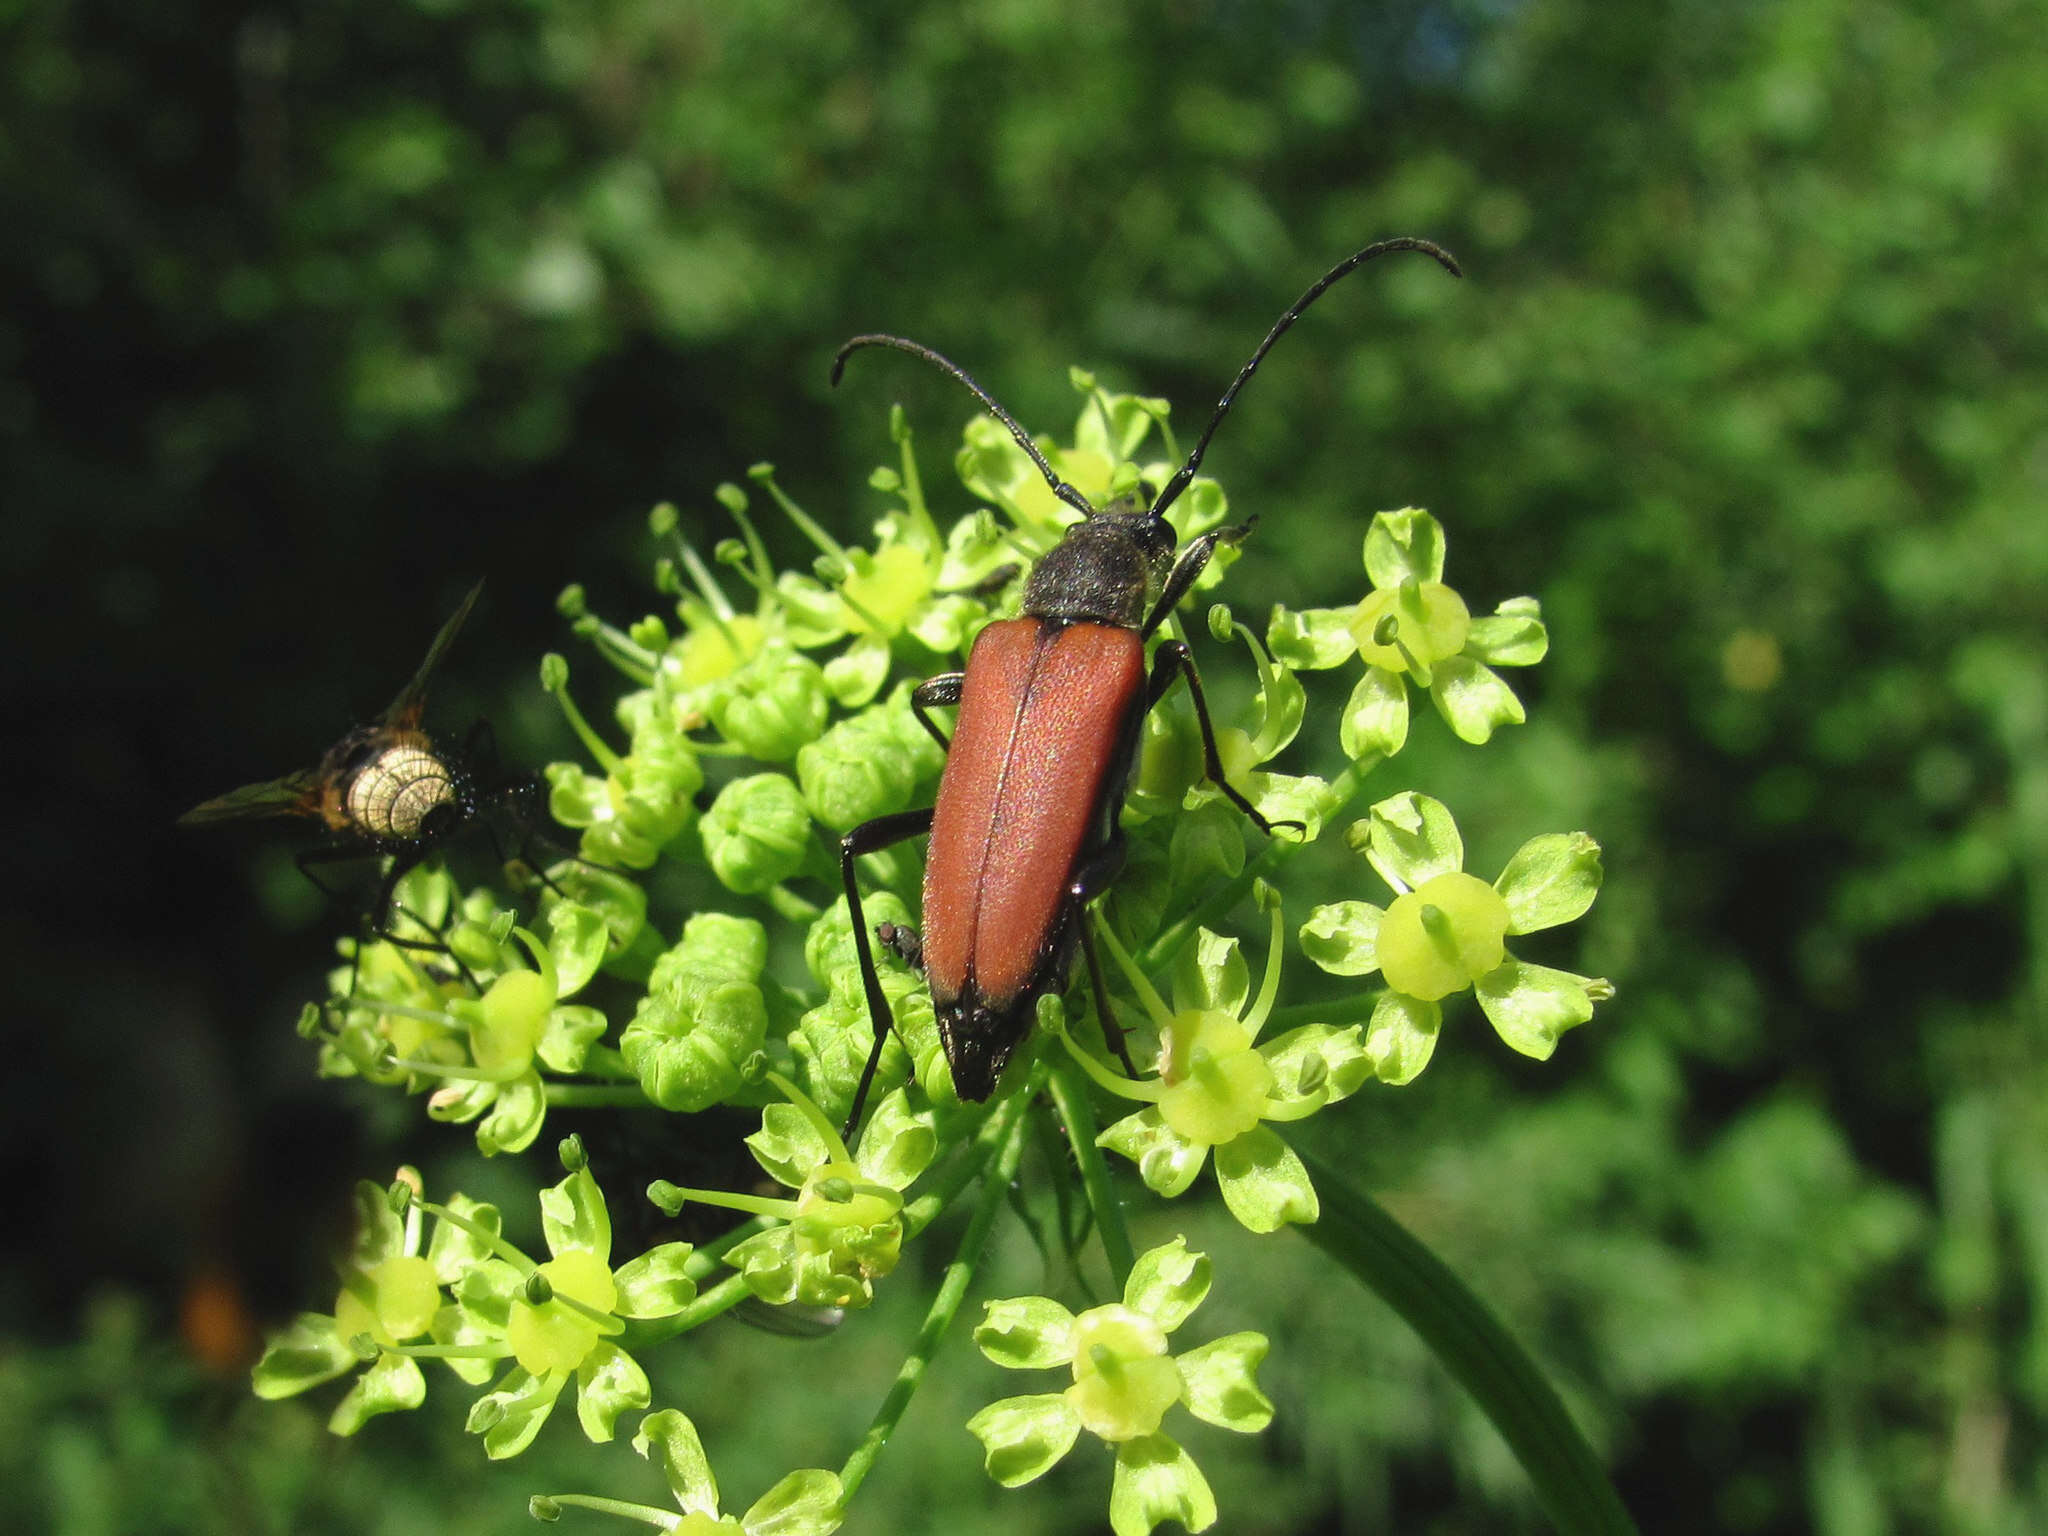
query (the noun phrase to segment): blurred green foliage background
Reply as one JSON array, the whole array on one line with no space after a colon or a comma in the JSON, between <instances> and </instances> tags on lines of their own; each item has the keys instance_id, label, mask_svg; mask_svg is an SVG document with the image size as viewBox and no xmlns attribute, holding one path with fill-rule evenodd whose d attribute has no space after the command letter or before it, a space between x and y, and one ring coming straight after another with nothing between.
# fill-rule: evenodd
<instances>
[{"instance_id":1,"label":"blurred green foliage background","mask_svg":"<svg viewBox=\"0 0 2048 1536\"><path fill-rule=\"evenodd\" d=\"M830 397L824 364L846 334L886 328L941 346L1040 431L1070 420L1069 363L1175 401L1185 431L1283 304L1336 256L1388 233L1436 237L1466 260L1466 284L1396 262L1344 285L1276 352L1206 466L1263 525L1223 594L1242 612L1329 599L1372 510L1426 504L1450 528L1454 581L1478 602L1540 594L1555 647L1525 692L1533 722L1482 755L1425 731L1400 773L1452 802L1486 870L1530 831L1586 827L1606 845L1610 883L1570 964L1615 978L1622 995L1542 1069L1508 1058L1470 1017L1413 1089L1363 1094L1326 1145L1495 1303L1553 1371L1648 1531L2001 1533L2048 1529L2048 893L2048 50L2039 7L1996 0L1593 6L1582 0L955 0L856 7L782 0L145 6L12 0L0 8L0 436L12 634L0 662L10 728L13 1011L0 1133L10 1210L0 1304L0 1470L16 1530L497 1532L538 1488L657 1493L646 1467L553 1425L532 1457L486 1469L443 1400L343 1444L323 1436L320 1404L257 1405L180 1357L168 1307L197 1263L275 1261L316 1173L375 1174L435 1143L401 1106L337 1109L289 1027L333 932L279 847L174 837L175 814L230 785L295 766L390 695L468 579L492 585L435 701L444 721L490 711L516 760L567 749L531 675L566 579L618 615L645 608L642 513L659 498L708 509L710 487L763 457L828 526L858 532L889 399L908 403L936 485L966 404L942 379L876 366ZM1222 1259L1216 1326L1274 1326L1275 1431L1250 1446L1195 1442L1234 1531L1489 1532L1537 1525L1506 1454L1394 1320L1288 1237L1247 1245L1198 1211L1173 1214ZM882 1381L911 1321L890 1307L823 1344L762 1342L679 1360L665 1389L699 1419L737 1509L792 1464L837 1457L871 1394L820 1406L818 1381ZM1080 1458L1034 1492L998 1497L959 1424L992 1383L954 1355L857 1509L854 1530L1069 1531L1100 1520L1107 1469ZM317 1268L263 1278L286 1304L325 1297ZM988 1284L1035 1285L1029 1254L1007 1251ZM480 1194L507 1171L457 1168Z\"/></svg>"}]
</instances>

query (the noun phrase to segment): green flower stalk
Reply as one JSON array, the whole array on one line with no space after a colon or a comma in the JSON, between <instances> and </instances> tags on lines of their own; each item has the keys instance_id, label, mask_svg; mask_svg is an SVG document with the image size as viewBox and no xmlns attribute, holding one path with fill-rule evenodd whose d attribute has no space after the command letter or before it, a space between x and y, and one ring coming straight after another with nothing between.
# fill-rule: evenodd
<instances>
[{"instance_id":1,"label":"green flower stalk","mask_svg":"<svg viewBox=\"0 0 2048 1536\"><path fill-rule=\"evenodd\" d=\"M1431 797L1411 792L1380 802L1346 836L1398 894L1389 908L1348 900L1316 908L1300 932L1304 952L1325 971L1344 976L1380 975L1389 987L1375 1008L1364 1045L1376 1076L1389 1084L1409 1083L1424 1069L1434 1051L1442 1020L1441 999L1471 988L1502 1041L1523 1055L1547 1060L1563 1032L1590 1019L1595 1005L1614 994L1608 981L1517 961L1506 953L1505 938L1558 926L1582 916L1596 896L1602 872L1598 844L1585 833L1545 835L1526 842L1492 885L1462 871L1463 844L1449 810Z\"/></svg>"},{"instance_id":2,"label":"green flower stalk","mask_svg":"<svg viewBox=\"0 0 2048 1536\"><path fill-rule=\"evenodd\" d=\"M1453 732L1467 743L1484 744L1499 726L1525 720L1523 705L1492 667L1534 665L1547 653L1548 639L1535 598L1512 598L1487 617L1473 619L1461 594L1444 584L1445 542L1442 527L1427 511L1411 508L1376 514L1365 538L1364 563L1373 590L1352 608L1276 610L1267 637L1275 657L1301 670L1332 668L1356 654L1366 668L1343 712L1340 735L1346 754L1357 760L1373 753L1391 757L1405 744L1409 720L1407 685L1423 689Z\"/></svg>"},{"instance_id":3,"label":"green flower stalk","mask_svg":"<svg viewBox=\"0 0 2048 1536\"><path fill-rule=\"evenodd\" d=\"M1268 895L1271 926L1266 974L1255 998L1250 995L1247 972L1236 941L1203 930L1175 981L1175 1006L1169 1009L1111 934L1101 935L1159 1031L1158 1079L1136 1084L1111 1074L1100 1062L1068 1045L1101 1086L1120 1097L1150 1101L1146 1107L1103 1130L1097 1144L1134 1160L1147 1187L1166 1199L1189 1189L1212 1153L1225 1204L1248 1230L1264 1233L1290 1222L1312 1222L1320 1211L1314 1188L1298 1157L1266 1123L1299 1120L1353 1093L1371 1074L1357 1026L1302 1025L1261 1045L1258 1040L1278 992L1283 929L1279 902Z\"/></svg>"},{"instance_id":4,"label":"green flower stalk","mask_svg":"<svg viewBox=\"0 0 2048 1536\"><path fill-rule=\"evenodd\" d=\"M1038 1479L1068 1453L1084 1429L1111 1446L1117 1458L1109 1512L1116 1536L1143 1536L1166 1518L1193 1532L1204 1530L1217 1518L1214 1496L1194 1459L1160 1427L1168 1410L1179 1403L1203 1421L1244 1434L1262 1430L1274 1411L1254 1379L1269 1342L1255 1331L1230 1335L1178 1356L1168 1353L1168 1338L1204 1301L1211 1282L1210 1261L1178 1239L1139 1256L1120 1301L1075 1315L1050 1297L1034 1296L988 1303L974 1342L997 1365L1021 1369L1071 1368L1072 1384L1059 1393L1002 1399L977 1412L966 1426L983 1442L987 1471L1006 1488Z\"/></svg>"}]
</instances>

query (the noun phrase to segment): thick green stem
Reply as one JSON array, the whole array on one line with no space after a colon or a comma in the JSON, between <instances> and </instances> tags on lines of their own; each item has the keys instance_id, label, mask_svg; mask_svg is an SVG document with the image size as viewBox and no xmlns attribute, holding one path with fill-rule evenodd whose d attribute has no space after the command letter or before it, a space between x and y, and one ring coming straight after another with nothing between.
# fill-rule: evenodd
<instances>
[{"instance_id":1,"label":"thick green stem","mask_svg":"<svg viewBox=\"0 0 2048 1536\"><path fill-rule=\"evenodd\" d=\"M1098 1130L1086 1084L1079 1065L1065 1052L1050 1052L1052 1098L1067 1133L1069 1147L1082 1176L1083 1187L1112 1272L1116 1292L1121 1295L1136 1258L1120 1205L1110 1181L1109 1171L1096 1140Z\"/></svg>"},{"instance_id":2,"label":"thick green stem","mask_svg":"<svg viewBox=\"0 0 2048 1536\"><path fill-rule=\"evenodd\" d=\"M1025 1107L1041 1088L1046 1070L1041 1063L1026 1086L990 1117L1002 1122L1001 1139L994 1160L987 1166L977 1206L910 1351L871 1425L842 1468L840 1478L846 1500L850 1500L875 1463L911 1401L930 1362L960 1308L994 1220L1021 1160L1025 1139Z\"/></svg>"},{"instance_id":3,"label":"thick green stem","mask_svg":"<svg viewBox=\"0 0 2048 1536\"><path fill-rule=\"evenodd\" d=\"M647 1109L656 1107L638 1086L576 1083L547 1083L544 1089L546 1102L550 1107Z\"/></svg>"}]
</instances>

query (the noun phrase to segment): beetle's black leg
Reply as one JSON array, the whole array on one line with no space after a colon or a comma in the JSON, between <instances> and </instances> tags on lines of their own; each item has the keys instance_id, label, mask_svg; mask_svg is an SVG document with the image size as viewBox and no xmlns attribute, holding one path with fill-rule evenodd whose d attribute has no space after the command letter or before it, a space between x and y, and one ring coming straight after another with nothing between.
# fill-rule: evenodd
<instances>
[{"instance_id":1,"label":"beetle's black leg","mask_svg":"<svg viewBox=\"0 0 2048 1536\"><path fill-rule=\"evenodd\" d=\"M930 808L877 817L852 829L841 841L841 869L868 1008L874 1032L874 1042L860 1078L843 1134L850 1141L859 1123L860 1116L890 1030L894 1027L891 1010L880 986L854 866L856 858L930 832L934 813Z\"/></svg>"},{"instance_id":2,"label":"beetle's black leg","mask_svg":"<svg viewBox=\"0 0 2048 1536\"><path fill-rule=\"evenodd\" d=\"M942 748L950 748L950 740L927 712L932 707L956 707L960 702L965 673L953 672L929 677L912 691L911 704L913 712L919 722Z\"/></svg>"},{"instance_id":3,"label":"beetle's black leg","mask_svg":"<svg viewBox=\"0 0 2048 1536\"><path fill-rule=\"evenodd\" d=\"M1157 704L1176 677L1185 675L1195 709L1202 741L1206 775L1264 834L1271 835L1276 826L1287 826L1306 831L1305 824L1291 820L1274 823L1265 818L1225 777L1205 696L1191 652L1185 642L1175 640L1162 643L1156 652L1148 688L1147 710Z\"/></svg>"},{"instance_id":4,"label":"beetle's black leg","mask_svg":"<svg viewBox=\"0 0 2048 1536\"><path fill-rule=\"evenodd\" d=\"M1236 545L1251 533L1255 519L1248 519L1245 523L1217 528L1190 541L1180 552L1139 632L1148 636L1161 625L1207 567L1218 544Z\"/></svg>"},{"instance_id":5,"label":"beetle's black leg","mask_svg":"<svg viewBox=\"0 0 2048 1536\"><path fill-rule=\"evenodd\" d=\"M1077 926L1104 1037L1135 1081L1140 1075L1129 1054L1124 1034L1109 1001L1105 978L1086 909L1087 903L1114 883L1126 861L1128 843L1126 835L1119 826L1104 844L1076 873L1067 890L1072 909L1071 919Z\"/></svg>"}]
</instances>

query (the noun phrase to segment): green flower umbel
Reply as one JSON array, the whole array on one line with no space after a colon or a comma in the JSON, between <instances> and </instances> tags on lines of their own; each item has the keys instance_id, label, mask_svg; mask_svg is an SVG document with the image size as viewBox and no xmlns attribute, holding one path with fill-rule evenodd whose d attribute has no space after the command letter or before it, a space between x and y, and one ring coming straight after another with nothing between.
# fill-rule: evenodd
<instances>
[{"instance_id":1,"label":"green flower umbel","mask_svg":"<svg viewBox=\"0 0 2048 1536\"><path fill-rule=\"evenodd\" d=\"M1348 702L1340 726L1341 743L1350 757L1391 756L1405 744L1408 727L1408 683L1425 690L1454 733L1467 743L1485 743L1499 725L1524 721L1523 706L1492 666L1529 666L1543 659L1548 641L1535 598L1515 598L1501 604L1493 615L1473 619L1461 594L1443 583L1445 543L1441 525L1426 511L1412 508L1376 514L1364 542L1364 564L1373 589L1358 604L1341 608L1276 612L1267 639L1277 660L1301 670L1332 668L1357 653L1366 670Z\"/></svg>"},{"instance_id":2,"label":"green flower umbel","mask_svg":"<svg viewBox=\"0 0 2048 1536\"><path fill-rule=\"evenodd\" d=\"M1346 977L1379 972L1389 987L1375 1008L1364 1044L1378 1078L1392 1084L1408 1083L1424 1068L1434 1049L1442 1018L1440 1000L1471 988L1498 1034L1512 1049L1540 1060L1549 1057L1564 1031L1591 1018L1594 1005L1613 994L1607 981L1517 961L1506 953L1505 938L1568 923L1588 910L1600 885L1599 845L1585 833L1544 835L1525 842L1492 885L1462 871L1463 843L1446 806L1413 791L1380 802L1346 836L1395 891L1397 897L1387 909L1359 900L1318 907L1300 932L1303 949L1324 970Z\"/></svg>"},{"instance_id":3,"label":"green flower umbel","mask_svg":"<svg viewBox=\"0 0 2048 1536\"><path fill-rule=\"evenodd\" d=\"M1036 1480L1064 1456L1084 1429L1114 1448L1117 1462L1109 1512L1116 1536L1143 1536L1163 1520L1175 1519L1192 1533L1207 1528L1217 1516L1213 1496L1198 1466L1178 1442L1159 1430L1166 1411L1179 1402L1205 1422L1242 1433L1258 1432L1272 1419L1272 1405L1256 1386L1255 1373L1269 1346L1265 1336L1251 1332L1229 1335L1177 1357L1168 1352L1168 1337L1203 1302L1211 1280L1210 1262L1178 1238L1137 1258L1121 1301L1075 1315L1049 1297L1035 1296L991 1302L974 1338L988 1359L1010 1368L1071 1367L1072 1384L1058 1393L1002 1399L976 1413L967 1426L984 1444L987 1471L1005 1488Z\"/></svg>"}]
</instances>

